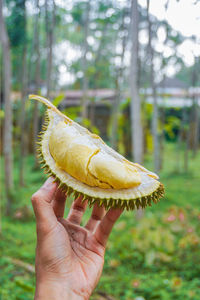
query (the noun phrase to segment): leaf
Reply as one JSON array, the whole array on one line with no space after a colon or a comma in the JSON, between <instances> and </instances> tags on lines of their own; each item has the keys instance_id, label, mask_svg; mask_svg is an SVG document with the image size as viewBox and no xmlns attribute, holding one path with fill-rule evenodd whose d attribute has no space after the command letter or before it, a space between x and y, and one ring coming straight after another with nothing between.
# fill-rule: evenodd
<instances>
[{"instance_id":1,"label":"leaf","mask_svg":"<svg viewBox=\"0 0 200 300\"><path fill-rule=\"evenodd\" d=\"M3 110L0 109L0 119L3 119L5 114Z\"/></svg>"},{"instance_id":2,"label":"leaf","mask_svg":"<svg viewBox=\"0 0 200 300\"><path fill-rule=\"evenodd\" d=\"M152 232L151 236L153 243L155 246L157 248L161 246L161 234L158 234L160 233L156 230L157 231Z\"/></svg>"},{"instance_id":3,"label":"leaf","mask_svg":"<svg viewBox=\"0 0 200 300\"><path fill-rule=\"evenodd\" d=\"M91 121L89 119L85 118L83 120L83 125L88 128L91 126Z\"/></svg>"},{"instance_id":4,"label":"leaf","mask_svg":"<svg viewBox=\"0 0 200 300\"><path fill-rule=\"evenodd\" d=\"M23 290L30 291L34 291L34 287L29 284L21 279L22 278L15 278L16 285L20 286Z\"/></svg>"},{"instance_id":5,"label":"leaf","mask_svg":"<svg viewBox=\"0 0 200 300\"><path fill-rule=\"evenodd\" d=\"M91 131L95 134L99 135L100 133L99 129L95 126L91 126Z\"/></svg>"},{"instance_id":6,"label":"leaf","mask_svg":"<svg viewBox=\"0 0 200 300\"><path fill-rule=\"evenodd\" d=\"M111 259L108 263L110 267L116 268L117 267L120 265L120 261L116 259Z\"/></svg>"},{"instance_id":7,"label":"leaf","mask_svg":"<svg viewBox=\"0 0 200 300\"><path fill-rule=\"evenodd\" d=\"M170 232L166 231L163 233L163 237L164 249L166 249L166 251L171 253L174 252L175 247L174 242L174 237Z\"/></svg>"},{"instance_id":8,"label":"leaf","mask_svg":"<svg viewBox=\"0 0 200 300\"><path fill-rule=\"evenodd\" d=\"M154 263L156 256L156 254L154 250L150 250L152 251L147 252L145 256L145 263L148 265L152 265Z\"/></svg>"},{"instance_id":9,"label":"leaf","mask_svg":"<svg viewBox=\"0 0 200 300\"><path fill-rule=\"evenodd\" d=\"M64 94L61 94L59 95L55 98L54 99L52 102L57 108L59 105L63 100L65 96Z\"/></svg>"},{"instance_id":10,"label":"leaf","mask_svg":"<svg viewBox=\"0 0 200 300\"><path fill-rule=\"evenodd\" d=\"M171 256L166 254L167 253L162 252L158 252L157 255L158 258L163 262L168 262L172 261L172 257Z\"/></svg>"}]
</instances>

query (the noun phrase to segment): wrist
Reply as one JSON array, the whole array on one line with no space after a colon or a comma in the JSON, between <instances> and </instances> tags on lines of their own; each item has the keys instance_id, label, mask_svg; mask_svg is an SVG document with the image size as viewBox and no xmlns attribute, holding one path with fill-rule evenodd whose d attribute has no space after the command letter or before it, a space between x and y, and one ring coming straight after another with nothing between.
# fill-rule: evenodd
<instances>
[{"instance_id":1,"label":"wrist","mask_svg":"<svg viewBox=\"0 0 200 300\"><path fill-rule=\"evenodd\" d=\"M66 300L88 300L89 298L90 297L86 298L84 296L80 295L73 291L67 286L66 282L58 281L44 281L46 282L41 281L36 283L35 297L34 300L61 300L59 299Z\"/></svg>"}]
</instances>

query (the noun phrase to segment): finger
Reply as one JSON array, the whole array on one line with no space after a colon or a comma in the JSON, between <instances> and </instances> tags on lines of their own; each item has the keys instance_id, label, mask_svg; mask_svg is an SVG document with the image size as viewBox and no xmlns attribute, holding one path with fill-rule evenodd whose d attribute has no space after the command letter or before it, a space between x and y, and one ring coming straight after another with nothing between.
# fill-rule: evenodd
<instances>
[{"instance_id":1,"label":"finger","mask_svg":"<svg viewBox=\"0 0 200 300\"><path fill-rule=\"evenodd\" d=\"M44 184L37 192L33 194L31 199L34 211L36 218L36 222L39 223L41 222L46 223L44 222L50 223L56 220L52 205L52 201L54 197L57 187L57 183L53 182L54 178L49 178Z\"/></svg>"},{"instance_id":2,"label":"finger","mask_svg":"<svg viewBox=\"0 0 200 300\"><path fill-rule=\"evenodd\" d=\"M111 208L106 214L102 220L97 227L96 231L94 235L96 239L99 243L105 247L109 236L114 225L117 220L120 216L123 210L118 208Z\"/></svg>"},{"instance_id":3,"label":"finger","mask_svg":"<svg viewBox=\"0 0 200 300\"><path fill-rule=\"evenodd\" d=\"M65 192L58 188L56 191L53 203L53 206L54 212L57 218L65 216L64 215L65 206L66 198L66 192Z\"/></svg>"},{"instance_id":4,"label":"finger","mask_svg":"<svg viewBox=\"0 0 200 300\"><path fill-rule=\"evenodd\" d=\"M104 206L98 206L98 204L95 204L93 209L92 214L90 218L85 227L87 229L90 231L95 231L96 228L104 216L105 214L105 210Z\"/></svg>"},{"instance_id":5,"label":"finger","mask_svg":"<svg viewBox=\"0 0 200 300\"><path fill-rule=\"evenodd\" d=\"M70 210L69 214L67 218L67 220L75 224L76 224L80 225L82 218L83 215L87 207L87 201L82 202L83 196L79 196L73 203Z\"/></svg>"}]
</instances>

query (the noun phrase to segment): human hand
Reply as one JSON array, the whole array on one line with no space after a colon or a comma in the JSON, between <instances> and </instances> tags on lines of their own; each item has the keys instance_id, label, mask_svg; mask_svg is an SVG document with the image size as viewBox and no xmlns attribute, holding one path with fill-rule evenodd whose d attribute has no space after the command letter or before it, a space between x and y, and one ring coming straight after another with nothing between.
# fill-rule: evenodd
<instances>
[{"instance_id":1,"label":"human hand","mask_svg":"<svg viewBox=\"0 0 200 300\"><path fill-rule=\"evenodd\" d=\"M69 213L67 219L63 218L64 214L66 195L58 187L57 183L53 182L53 178L49 178L44 184L32 197L32 203L36 218L37 228L36 267L36 285L35 300L39 300L68 299L72 300L79 299L89 299L100 278L103 269L105 249L108 238L114 224L121 214L123 209L111 209L106 213L104 207L94 206L91 216L85 227L80 226L81 220L87 206L87 200L83 203L81 197L77 198L72 205Z\"/></svg>"}]
</instances>

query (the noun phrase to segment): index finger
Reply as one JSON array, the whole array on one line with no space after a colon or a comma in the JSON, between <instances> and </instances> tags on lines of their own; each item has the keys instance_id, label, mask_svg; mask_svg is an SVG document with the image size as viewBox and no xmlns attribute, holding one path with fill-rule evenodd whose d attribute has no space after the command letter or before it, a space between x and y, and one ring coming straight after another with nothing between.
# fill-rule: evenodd
<instances>
[{"instance_id":1,"label":"index finger","mask_svg":"<svg viewBox=\"0 0 200 300\"><path fill-rule=\"evenodd\" d=\"M101 245L105 247L109 236L115 223L120 216L123 211L123 209L117 208L111 208L106 214L102 220L99 224L96 230L94 235L96 239Z\"/></svg>"},{"instance_id":2,"label":"index finger","mask_svg":"<svg viewBox=\"0 0 200 300\"><path fill-rule=\"evenodd\" d=\"M65 206L66 199L67 195L64 191L58 188L57 188L53 202L53 206L54 212L57 218L62 217L64 216Z\"/></svg>"},{"instance_id":3,"label":"index finger","mask_svg":"<svg viewBox=\"0 0 200 300\"><path fill-rule=\"evenodd\" d=\"M42 223L44 227L48 229L52 226L57 222L54 211L53 210L52 203L57 187L57 183L53 182L53 178L49 178L44 184L37 192L33 194L31 199L34 211L36 218L37 225L40 226Z\"/></svg>"}]
</instances>

